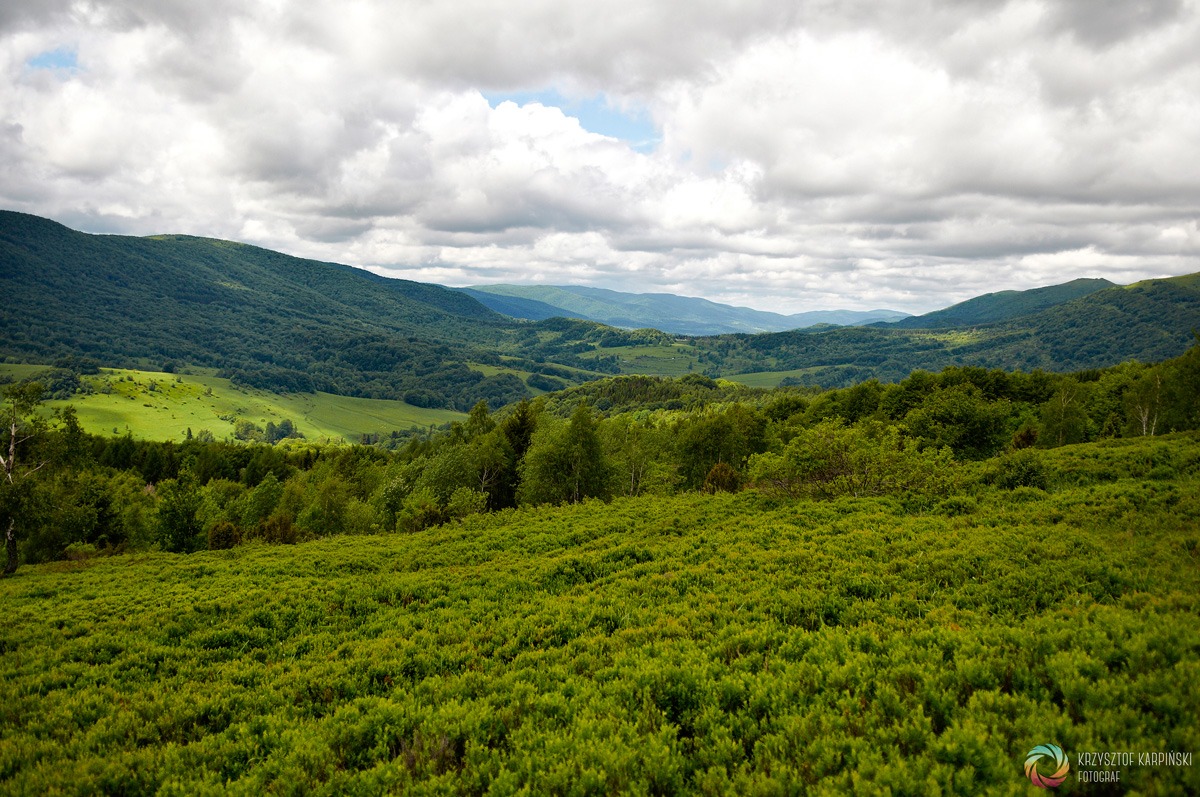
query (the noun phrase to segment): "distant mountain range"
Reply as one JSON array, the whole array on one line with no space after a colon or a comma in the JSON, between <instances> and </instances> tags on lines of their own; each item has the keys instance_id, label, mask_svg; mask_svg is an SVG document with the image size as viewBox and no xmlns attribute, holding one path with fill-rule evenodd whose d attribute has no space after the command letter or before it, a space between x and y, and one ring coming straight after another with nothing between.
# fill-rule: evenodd
<instances>
[{"instance_id":1,"label":"distant mountain range","mask_svg":"<svg viewBox=\"0 0 1200 797\"><path fill-rule=\"evenodd\" d=\"M0 210L0 356L11 362L44 363L83 356L102 365L164 369L195 366L213 368L242 385L280 392L320 391L373 398L402 399L418 406L467 409L483 398L494 408L523 397L616 373L739 375L772 374L774 379L752 378L754 384L775 384L781 379L832 387L869 379L898 380L917 368L935 371L950 366L1063 371L1105 367L1132 359L1151 362L1177 356L1192 344L1200 323L1200 274L1114 286L1104 280L1080 280L1044 288L988 294L933 313L865 326L827 326L831 323L868 324L870 315L804 314L788 317L671 295L636 295L591 288L512 289L497 286L463 290L382 277L344 265L307 260L233 242L176 235L140 237L85 234L36 216ZM748 330L784 319L790 324L819 324L780 332L681 337L674 322ZM674 328L673 335L640 328Z\"/></svg>"},{"instance_id":2,"label":"distant mountain range","mask_svg":"<svg viewBox=\"0 0 1200 797\"><path fill-rule=\"evenodd\" d=\"M496 284L475 286L460 290L496 312L515 318L541 320L557 316L588 320L626 329L652 328L671 333L690 336L787 331L822 324L841 325L857 325L904 319L908 314L890 310L853 311L849 310L813 311L788 315L723 304L704 299L661 293L628 293L593 287Z\"/></svg>"}]
</instances>

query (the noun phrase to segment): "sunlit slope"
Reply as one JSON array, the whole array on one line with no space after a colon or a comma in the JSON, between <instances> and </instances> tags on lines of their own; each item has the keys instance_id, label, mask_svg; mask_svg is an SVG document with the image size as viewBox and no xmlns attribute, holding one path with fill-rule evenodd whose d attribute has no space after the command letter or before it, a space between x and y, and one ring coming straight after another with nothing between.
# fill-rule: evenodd
<instances>
[{"instance_id":1,"label":"sunlit slope","mask_svg":"<svg viewBox=\"0 0 1200 797\"><path fill-rule=\"evenodd\" d=\"M51 408L69 404L75 407L83 429L96 434L132 434L135 438L155 440L182 440L190 429L194 435L208 429L218 440L234 434L236 420L246 419L263 429L268 421L277 425L283 420L291 420L298 430L308 439L328 438L358 441L362 434L403 430L465 418L465 414L448 410L420 408L397 401L357 398L321 393L281 394L233 385L229 380L213 376L113 369L104 369L100 375L83 377L97 392L76 395L68 401L51 401L46 404ZM36 368L0 366L0 371L21 378L36 375Z\"/></svg>"}]
</instances>

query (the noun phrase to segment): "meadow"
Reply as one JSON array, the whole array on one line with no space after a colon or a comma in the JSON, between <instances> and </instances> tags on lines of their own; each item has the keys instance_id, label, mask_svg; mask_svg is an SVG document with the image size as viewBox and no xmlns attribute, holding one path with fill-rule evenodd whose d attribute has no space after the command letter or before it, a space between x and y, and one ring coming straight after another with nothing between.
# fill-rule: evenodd
<instances>
[{"instance_id":1,"label":"meadow","mask_svg":"<svg viewBox=\"0 0 1200 797\"><path fill-rule=\"evenodd\" d=\"M98 375L82 377L95 392L75 394L68 399L45 402L48 411L69 405L74 406L81 426L88 432L101 435L131 435L136 439L182 441L190 428L194 435L206 430L218 440L234 436L237 419L249 420L260 428L289 419L305 438L356 441L364 434L396 429L424 428L466 418L466 414L451 410L418 407L399 401L353 397L323 393L279 393L236 385L209 372L175 373L105 368ZM0 364L0 373L14 379L30 378L46 368L42 366Z\"/></svg>"},{"instance_id":2,"label":"meadow","mask_svg":"<svg viewBox=\"0 0 1200 797\"><path fill-rule=\"evenodd\" d=\"M1035 744L1058 743L1075 763L1078 751L1196 751L1200 741L1200 439L1195 432L1156 438L1115 439L1036 452L1048 489L1003 484L1004 458L966 463L954 494L917 504L901 497L786 499L758 492L683 493L502 510L410 533L331 537L295 545L248 544L192 554L139 553L26 566L0 584L7 620L0 630L0 791L13 794L847 794L1029 794L1024 757ZM1200 768L1135 765L1124 769L1115 790L1157 795L1200 793ZM1076 781L1074 771L1059 793L1104 793Z\"/></svg>"}]
</instances>

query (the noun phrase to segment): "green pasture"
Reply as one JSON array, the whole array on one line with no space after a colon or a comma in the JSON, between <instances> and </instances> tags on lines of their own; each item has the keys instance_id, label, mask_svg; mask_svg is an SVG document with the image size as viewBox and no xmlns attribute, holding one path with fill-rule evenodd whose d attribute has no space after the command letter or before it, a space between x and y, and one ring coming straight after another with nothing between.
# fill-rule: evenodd
<instances>
[{"instance_id":1,"label":"green pasture","mask_svg":"<svg viewBox=\"0 0 1200 797\"><path fill-rule=\"evenodd\" d=\"M755 372L725 375L721 378L740 383L749 387L760 388L776 388L785 378L794 377L800 377L820 369L816 368L804 368L773 372Z\"/></svg>"},{"instance_id":2,"label":"green pasture","mask_svg":"<svg viewBox=\"0 0 1200 797\"><path fill-rule=\"evenodd\" d=\"M597 348L594 352L581 354L582 358L616 356L620 358L621 373L674 377L682 376L690 372L703 370L697 358L698 352L694 345L676 343L671 345L646 345Z\"/></svg>"},{"instance_id":3,"label":"green pasture","mask_svg":"<svg viewBox=\"0 0 1200 797\"><path fill-rule=\"evenodd\" d=\"M132 434L135 438L155 440L181 440L190 428L194 434L207 429L218 439L233 435L235 419L244 418L262 427L289 418L307 439L357 440L363 432L382 432L434 425L466 418L465 414L449 410L420 408L398 401L357 398L322 393L306 394L276 394L257 389L237 387L228 380L214 376L103 368L100 375L84 377L97 392L45 404L50 409L68 404L74 406L83 429L96 434ZM2 365L0 373L22 379L45 367Z\"/></svg>"}]
</instances>

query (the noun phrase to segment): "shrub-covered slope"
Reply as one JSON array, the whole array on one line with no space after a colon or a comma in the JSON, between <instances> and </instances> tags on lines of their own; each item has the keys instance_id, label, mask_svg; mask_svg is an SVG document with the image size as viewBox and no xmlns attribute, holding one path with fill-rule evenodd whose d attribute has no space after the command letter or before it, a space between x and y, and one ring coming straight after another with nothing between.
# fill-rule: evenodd
<instances>
[{"instance_id":1,"label":"shrub-covered slope","mask_svg":"<svg viewBox=\"0 0 1200 797\"><path fill-rule=\"evenodd\" d=\"M152 554L29 567L0 584L9 619L0 631L0 790L12 793L153 793L661 794L1030 793L1021 765L1032 746L1052 742L1066 749L1076 777L1078 751L1193 751L1200 747L1200 619L1200 460L1195 435L1089 444L1040 453L1052 490L977 486L920 512L891 500L783 501L752 493L644 498L497 513L409 535L343 537L293 546L254 545L188 556ZM1121 772L1121 787L1163 795L1200 792L1200 768L1133 766Z\"/></svg>"}]
</instances>

